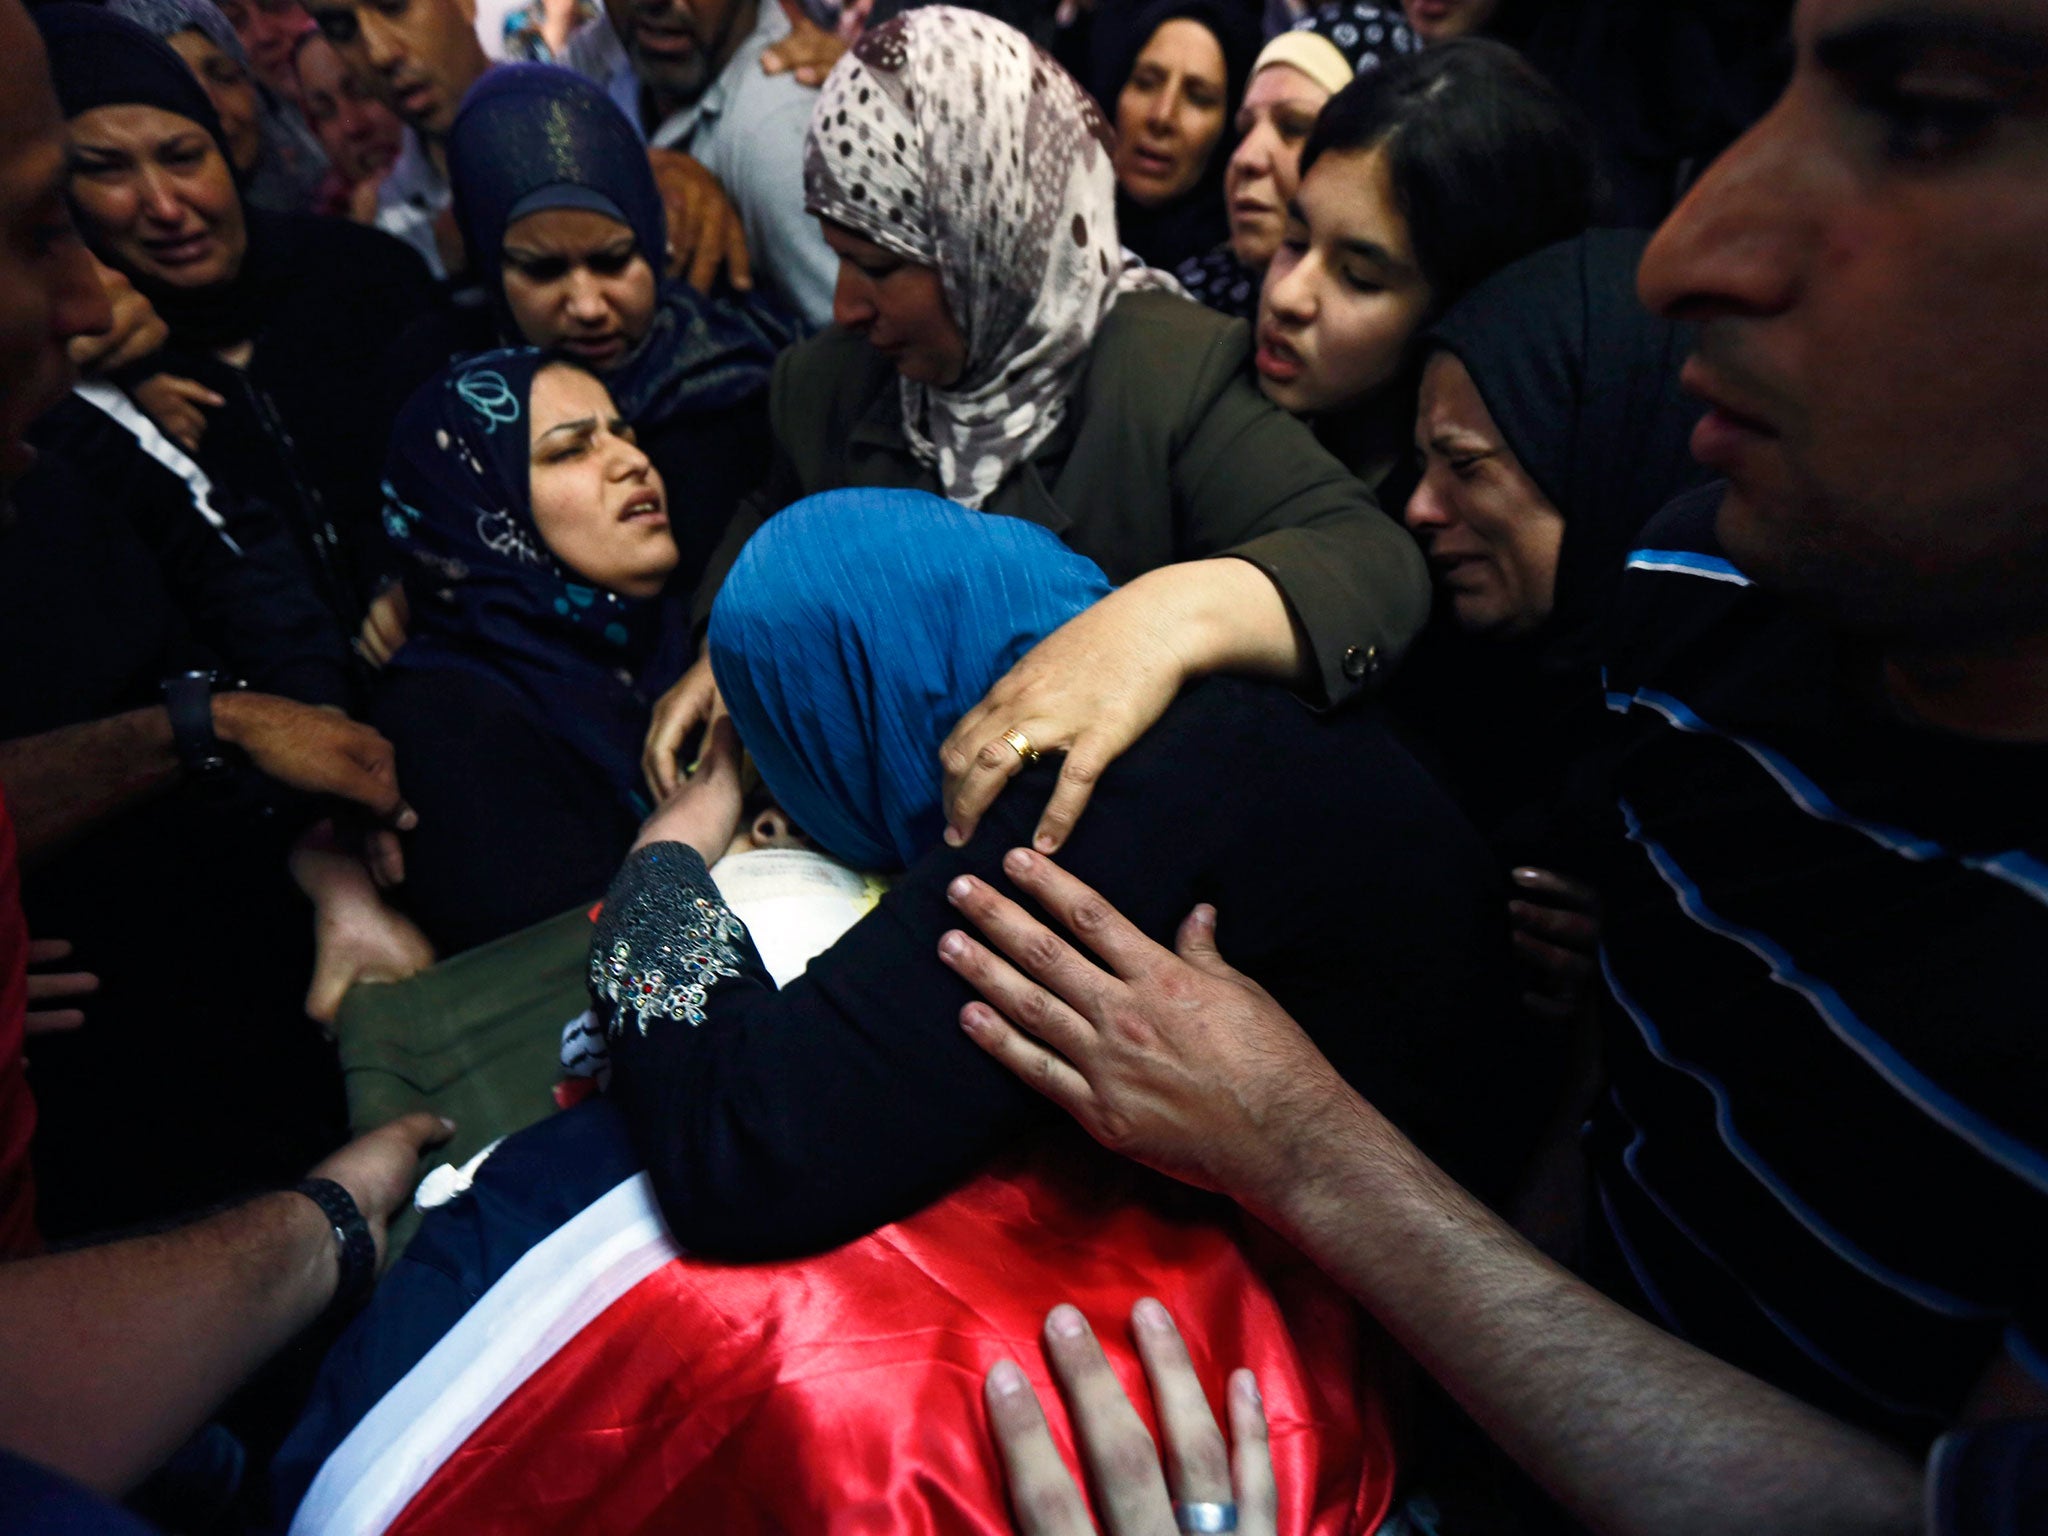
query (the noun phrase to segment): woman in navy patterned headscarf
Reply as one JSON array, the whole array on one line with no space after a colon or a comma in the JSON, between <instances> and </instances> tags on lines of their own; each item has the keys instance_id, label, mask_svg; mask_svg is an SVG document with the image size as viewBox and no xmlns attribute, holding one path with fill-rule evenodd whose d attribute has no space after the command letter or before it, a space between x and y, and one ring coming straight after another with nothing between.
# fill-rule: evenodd
<instances>
[{"instance_id":1,"label":"woman in navy patterned headscarf","mask_svg":"<svg viewBox=\"0 0 2048 1536\"><path fill-rule=\"evenodd\" d=\"M412 397L395 427L385 483L384 529L404 569L412 617L410 636L386 669L373 714L398 751L421 825L409 845L405 902L440 950L460 949L553 915L601 892L647 809L638 762L653 699L678 678L690 654L683 610L661 594L677 563L663 483L593 374L535 349L501 349L454 364Z\"/></svg>"}]
</instances>

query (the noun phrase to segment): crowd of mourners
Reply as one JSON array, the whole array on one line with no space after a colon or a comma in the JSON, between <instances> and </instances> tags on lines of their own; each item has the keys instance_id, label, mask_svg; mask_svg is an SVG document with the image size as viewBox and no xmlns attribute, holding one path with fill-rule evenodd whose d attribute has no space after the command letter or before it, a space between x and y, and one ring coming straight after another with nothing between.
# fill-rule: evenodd
<instances>
[{"instance_id":1,"label":"crowd of mourners","mask_svg":"<svg viewBox=\"0 0 2048 1536\"><path fill-rule=\"evenodd\" d=\"M1369 1533L2048 1532L2048 1004L2048 575L2048 5L2007 0L0 0L0 872L0 1531Z\"/></svg>"}]
</instances>

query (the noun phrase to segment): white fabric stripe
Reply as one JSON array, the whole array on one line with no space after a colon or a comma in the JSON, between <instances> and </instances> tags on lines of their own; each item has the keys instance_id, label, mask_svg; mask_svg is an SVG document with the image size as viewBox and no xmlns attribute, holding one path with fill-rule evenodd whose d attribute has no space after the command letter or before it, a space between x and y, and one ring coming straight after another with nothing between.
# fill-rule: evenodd
<instances>
[{"instance_id":1,"label":"white fabric stripe","mask_svg":"<svg viewBox=\"0 0 2048 1536\"><path fill-rule=\"evenodd\" d=\"M291 1536L373 1536L390 1526L450 1456L541 1366L638 1282L681 1254L658 1211L650 1180L642 1173L621 1183L527 1252L365 1416L324 1463L292 1521Z\"/></svg>"},{"instance_id":2,"label":"white fabric stripe","mask_svg":"<svg viewBox=\"0 0 2048 1536\"><path fill-rule=\"evenodd\" d=\"M224 518L211 503L211 480L188 455L161 432L153 421L115 386L98 380L75 384L74 392L117 422L150 457L179 477L186 484L194 507L236 556L245 553L228 531Z\"/></svg>"},{"instance_id":3,"label":"white fabric stripe","mask_svg":"<svg viewBox=\"0 0 2048 1536\"><path fill-rule=\"evenodd\" d=\"M1630 555L1625 568L1663 573L1687 575L1744 587L1754 585L1749 578L1727 561L1689 553L1644 550Z\"/></svg>"}]
</instances>

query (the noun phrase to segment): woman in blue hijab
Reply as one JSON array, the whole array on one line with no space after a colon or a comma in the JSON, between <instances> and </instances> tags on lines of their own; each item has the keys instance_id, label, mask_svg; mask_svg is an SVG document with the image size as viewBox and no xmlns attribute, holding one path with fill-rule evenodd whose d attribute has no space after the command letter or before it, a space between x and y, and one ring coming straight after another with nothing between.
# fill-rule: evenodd
<instances>
[{"instance_id":1,"label":"woman in blue hijab","mask_svg":"<svg viewBox=\"0 0 2048 1536\"><path fill-rule=\"evenodd\" d=\"M671 489L685 592L716 546L737 501L765 477L770 451L765 392L776 355L802 334L799 324L764 298L721 292L704 296L680 280L664 278L667 222L642 141L602 88L561 67L523 64L494 68L468 93L447 141L448 173L471 274L489 305L422 328L407 344L415 379L460 353L521 342L573 356L603 379Z\"/></svg>"},{"instance_id":2,"label":"woman in blue hijab","mask_svg":"<svg viewBox=\"0 0 2048 1536\"><path fill-rule=\"evenodd\" d=\"M590 958L595 1018L608 1031L611 1087L678 1241L695 1252L740 1258L796 1253L840 1242L911 1212L1048 1116L1048 1104L975 1047L956 1022L971 992L939 959L940 940L957 922L947 889L964 872L1005 888L1004 853L1027 842L1058 775L1053 760L1027 767L963 848L942 842L939 747L954 720L1022 652L1109 593L1102 571L1045 528L907 491L840 489L791 505L756 532L720 591L706 644L731 720L715 726L699 772L648 823L607 896ZM1213 677L1182 692L1156 725L1103 774L1092 808L1059 859L1156 938L1168 938L1198 900L1216 904L1227 956L1289 1005L1333 1061L1440 1157L1498 1193L1544 1115L1545 1039L1509 1024L1504 907L1483 845L1369 706L1314 714L1279 685ZM736 737L794 822L827 850L859 866L903 870L880 904L779 992L706 870L727 848L742 809Z\"/></svg>"},{"instance_id":3,"label":"woman in blue hijab","mask_svg":"<svg viewBox=\"0 0 2048 1536\"><path fill-rule=\"evenodd\" d=\"M682 672L690 645L680 606L662 598L677 562L663 482L596 375L532 348L486 352L449 368L416 393L399 417L386 469L384 523L411 600L411 634L381 678L372 716L398 750L420 825L407 846L408 877L400 899L444 955L555 915L600 893L649 807L640 792L638 758L652 700Z\"/></svg>"},{"instance_id":4,"label":"woman in blue hijab","mask_svg":"<svg viewBox=\"0 0 2048 1536\"><path fill-rule=\"evenodd\" d=\"M903 869L938 842L943 829L938 748L955 721L1033 645L1111 590L1105 574L1046 528L1018 519L987 517L923 492L855 489L810 497L763 526L743 551L713 610L705 644L726 705L768 789L801 830L827 852L859 869Z\"/></svg>"}]
</instances>

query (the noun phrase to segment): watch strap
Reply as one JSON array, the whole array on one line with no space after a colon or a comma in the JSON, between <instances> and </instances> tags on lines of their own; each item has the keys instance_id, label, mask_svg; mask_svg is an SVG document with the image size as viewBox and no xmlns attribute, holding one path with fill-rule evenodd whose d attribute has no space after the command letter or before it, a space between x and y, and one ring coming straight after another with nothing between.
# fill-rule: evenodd
<instances>
[{"instance_id":1,"label":"watch strap","mask_svg":"<svg viewBox=\"0 0 2048 1536\"><path fill-rule=\"evenodd\" d=\"M367 1296L376 1278L376 1249L366 1218L349 1192L337 1182L322 1178L307 1178L292 1188L315 1203L330 1223L336 1241L339 1272L335 1294L328 1309L330 1313L351 1310Z\"/></svg>"},{"instance_id":2,"label":"watch strap","mask_svg":"<svg viewBox=\"0 0 2048 1536\"><path fill-rule=\"evenodd\" d=\"M192 671L166 678L161 686L179 760L189 772L202 777L217 776L229 767L229 760L215 730L211 703L218 679L212 672Z\"/></svg>"}]
</instances>

